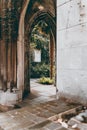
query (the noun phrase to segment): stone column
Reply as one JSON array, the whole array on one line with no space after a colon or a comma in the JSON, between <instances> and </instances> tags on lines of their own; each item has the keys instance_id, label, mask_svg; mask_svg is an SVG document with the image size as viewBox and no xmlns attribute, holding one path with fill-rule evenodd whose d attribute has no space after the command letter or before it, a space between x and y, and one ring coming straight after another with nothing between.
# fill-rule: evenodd
<instances>
[{"instance_id":1,"label":"stone column","mask_svg":"<svg viewBox=\"0 0 87 130\"><path fill-rule=\"evenodd\" d=\"M26 38L25 42L24 51L24 96L27 96L30 92L30 51L29 53L30 49L30 42L28 36L27 38L27 34L25 34L25 38Z\"/></svg>"},{"instance_id":2,"label":"stone column","mask_svg":"<svg viewBox=\"0 0 87 130\"><path fill-rule=\"evenodd\" d=\"M12 78L12 63L11 59L12 55L11 50L11 42L8 43L7 54L7 58L6 56L7 60L7 86L9 89L11 84Z\"/></svg>"},{"instance_id":3,"label":"stone column","mask_svg":"<svg viewBox=\"0 0 87 130\"><path fill-rule=\"evenodd\" d=\"M21 92L22 90L21 100L22 98L22 97L24 90L24 21L27 8L30 1L31 0L26 0L26 1L23 8L20 18L19 27L19 31L17 45L17 87Z\"/></svg>"},{"instance_id":4,"label":"stone column","mask_svg":"<svg viewBox=\"0 0 87 130\"><path fill-rule=\"evenodd\" d=\"M1 38L0 41L0 89L2 89L1 78Z\"/></svg>"},{"instance_id":5,"label":"stone column","mask_svg":"<svg viewBox=\"0 0 87 130\"><path fill-rule=\"evenodd\" d=\"M3 54L3 41L0 42L1 43L1 47L0 50L1 48L0 52L1 54L0 55L1 59L0 62L1 72L0 73L1 85L3 88L3 57L4 59Z\"/></svg>"},{"instance_id":6,"label":"stone column","mask_svg":"<svg viewBox=\"0 0 87 130\"><path fill-rule=\"evenodd\" d=\"M12 47L11 51L12 57L11 59L12 63L12 80L14 83L14 87L16 87L17 77L17 72L16 67L17 69L16 65L17 67L17 61L16 63L17 59L16 57L17 53L17 47L15 42L13 43L12 41Z\"/></svg>"},{"instance_id":7,"label":"stone column","mask_svg":"<svg viewBox=\"0 0 87 130\"><path fill-rule=\"evenodd\" d=\"M1 81L1 30L2 32L1 27L1 0L0 2L0 90L2 88Z\"/></svg>"},{"instance_id":8,"label":"stone column","mask_svg":"<svg viewBox=\"0 0 87 130\"><path fill-rule=\"evenodd\" d=\"M2 43L1 47L2 59L1 69L2 73L1 71L2 75L2 79L3 89L5 92L7 89L7 55L8 41L8 32L9 34L8 30L9 32L8 28L8 24L7 13L8 13L7 6L7 1L5 0L3 1L2 2Z\"/></svg>"},{"instance_id":9,"label":"stone column","mask_svg":"<svg viewBox=\"0 0 87 130\"><path fill-rule=\"evenodd\" d=\"M52 33L50 33L50 78L52 79L53 78L53 74L54 64L54 42Z\"/></svg>"},{"instance_id":10,"label":"stone column","mask_svg":"<svg viewBox=\"0 0 87 130\"><path fill-rule=\"evenodd\" d=\"M14 86L15 88L16 86L16 75L17 77L16 72L16 64L17 66L16 61L16 56L17 50L16 52L17 46L16 48L17 43L16 45L17 37L17 30L18 32L17 27L17 19L15 18L17 18L16 14L17 16L14 3L13 4L11 0L8 0L8 4L7 7L8 11L7 15L8 23L7 22L8 28L8 42L6 48L6 52L7 52L6 56L8 57L6 57L7 63L6 61L7 65L6 67L7 69L7 88L10 88L11 93Z\"/></svg>"}]
</instances>

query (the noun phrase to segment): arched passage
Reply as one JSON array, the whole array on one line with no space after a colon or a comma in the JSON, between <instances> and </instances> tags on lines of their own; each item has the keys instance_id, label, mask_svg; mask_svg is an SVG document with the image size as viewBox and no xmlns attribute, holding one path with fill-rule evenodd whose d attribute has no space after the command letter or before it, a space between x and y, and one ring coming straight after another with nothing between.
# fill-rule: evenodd
<instances>
[{"instance_id":1,"label":"arched passage","mask_svg":"<svg viewBox=\"0 0 87 130\"><path fill-rule=\"evenodd\" d=\"M30 62L30 57L29 59L30 55L29 56L30 52L29 54L30 49L30 39L32 30L37 23L41 20L45 21L48 25L50 28L50 57L51 61L50 59L51 65L50 67L51 73L50 75L52 79L53 74L53 66L54 50L54 45L55 47L55 51L56 49L56 40L55 42L56 36L56 23L52 16L49 12L43 11L39 11L41 12L36 13L32 18L27 25L25 29L25 41L24 46L25 50L24 55L25 53L24 60L25 65L24 69L25 67L24 74L24 78L25 76L24 83L24 92L26 95L29 91L30 93L30 78L29 76L30 70L29 66Z\"/></svg>"},{"instance_id":2,"label":"arched passage","mask_svg":"<svg viewBox=\"0 0 87 130\"><path fill-rule=\"evenodd\" d=\"M47 11L47 9L39 11L41 10L39 10L35 12L32 12L34 13L30 16L29 15L29 11L28 14L27 13L27 11L30 1L31 0L28 0L24 3L20 17L19 28L18 36L17 47L17 87L22 93L23 94L25 90L25 92L29 92L30 91L29 84L29 80L27 76L27 72L28 73L26 70L28 69L29 63L28 64L29 60L27 58L26 61L27 59L26 69L25 71L25 66L24 62L25 64L26 52L27 54L26 49L29 44L29 40L31 33L32 30L35 24L37 24L39 20L45 20L45 21L51 28L51 32L52 40L50 41L54 41L56 44L55 40L56 42L56 23L55 16L51 13L49 12L51 11ZM30 19L26 20L26 16L27 14L30 17L28 18ZM26 84L28 85L25 85L25 76L27 79L26 78L27 82ZM27 25L23 23L26 23L24 22L27 21ZM56 49L56 45L55 43L55 47ZM43 1L47 2L45 0ZM53 5L52 2L51 4ZM22 94L21 97L22 99ZM29 57L29 54L28 55Z\"/></svg>"}]
</instances>

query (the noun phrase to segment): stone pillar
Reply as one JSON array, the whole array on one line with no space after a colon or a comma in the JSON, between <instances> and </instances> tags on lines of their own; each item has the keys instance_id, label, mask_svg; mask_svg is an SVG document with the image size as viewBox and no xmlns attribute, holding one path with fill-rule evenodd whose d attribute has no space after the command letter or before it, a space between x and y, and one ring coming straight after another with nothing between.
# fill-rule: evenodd
<instances>
[{"instance_id":1,"label":"stone pillar","mask_svg":"<svg viewBox=\"0 0 87 130\"><path fill-rule=\"evenodd\" d=\"M0 90L1 88L1 39L0 41Z\"/></svg>"},{"instance_id":2,"label":"stone pillar","mask_svg":"<svg viewBox=\"0 0 87 130\"><path fill-rule=\"evenodd\" d=\"M0 61L1 63L1 78L3 86L3 88L4 90L8 88L11 88L11 84L15 84L16 86L16 64L17 66L16 61L16 52L17 54L16 48L17 28L14 27L17 27L17 22L16 15L15 11L16 12L14 5L14 3L10 0L5 0L3 1L2 2L2 36L1 51L2 61Z\"/></svg>"},{"instance_id":3,"label":"stone pillar","mask_svg":"<svg viewBox=\"0 0 87 130\"><path fill-rule=\"evenodd\" d=\"M0 55L1 59L0 61L1 73L0 71L1 76L0 74L1 83L2 89L3 87L3 70L4 72L3 67L3 57L4 59L3 54L3 41L0 42L1 44L1 49L0 47L1 51L0 49L1 54Z\"/></svg>"},{"instance_id":4,"label":"stone pillar","mask_svg":"<svg viewBox=\"0 0 87 130\"><path fill-rule=\"evenodd\" d=\"M23 8L20 18L19 27L19 31L17 45L17 87L21 92L22 90L21 100L22 98L22 97L24 90L24 20L27 8L30 1L31 0L26 0L26 1Z\"/></svg>"},{"instance_id":5,"label":"stone pillar","mask_svg":"<svg viewBox=\"0 0 87 130\"><path fill-rule=\"evenodd\" d=\"M3 89L5 92L7 88L7 55L8 41L8 32L9 34L8 26L8 22L7 15L8 11L7 6L7 1L2 1L2 43L1 47L2 45L1 49L2 53L1 51L2 55L2 60L3 60L1 65L1 69L2 73L1 71L2 75L2 79Z\"/></svg>"},{"instance_id":6,"label":"stone pillar","mask_svg":"<svg viewBox=\"0 0 87 130\"><path fill-rule=\"evenodd\" d=\"M19 36L19 38L17 42L17 87L21 92L22 90L22 94L24 90L24 38L23 40L24 36L23 38L21 33ZM22 95L21 98L22 100Z\"/></svg>"},{"instance_id":7,"label":"stone pillar","mask_svg":"<svg viewBox=\"0 0 87 130\"><path fill-rule=\"evenodd\" d=\"M54 64L54 42L52 33L50 33L50 78L52 79L53 78L53 74Z\"/></svg>"},{"instance_id":8,"label":"stone pillar","mask_svg":"<svg viewBox=\"0 0 87 130\"><path fill-rule=\"evenodd\" d=\"M2 32L2 28L1 24L2 26L1 19L2 15L1 17L2 13L1 15L2 5L2 1L0 1L0 89L2 89L2 85L1 76L1 61L2 63L1 59L2 61L1 56L1 44L2 34L1 36Z\"/></svg>"},{"instance_id":9,"label":"stone pillar","mask_svg":"<svg viewBox=\"0 0 87 130\"><path fill-rule=\"evenodd\" d=\"M16 87L17 76L16 72L17 74L16 70L17 72L16 68L17 64L16 60L17 61L16 57L17 53L17 50L16 43L14 43L13 42L11 51L12 57L11 59L12 63L12 80L14 83L14 87Z\"/></svg>"},{"instance_id":10,"label":"stone pillar","mask_svg":"<svg viewBox=\"0 0 87 130\"><path fill-rule=\"evenodd\" d=\"M30 42L28 36L27 38L27 33L25 36L26 41L25 39L24 53L24 94L23 92L24 96L27 96L30 92L30 51L29 53L30 49Z\"/></svg>"},{"instance_id":11,"label":"stone pillar","mask_svg":"<svg viewBox=\"0 0 87 130\"><path fill-rule=\"evenodd\" d=\"M0 41L0 89L2 89L1 78L1 38Z\"/></svg>"},{"instance_id":12,"label":"stone pillar","mask_svg":"<svg viewBox=\"0 0 87 130\"><path fill-rule=\"evenodd\" d=\"M8 44L7 57L7 86L9 89L11 84L12 78L12 61L10 60L12 60L11 56L12 58L11 45L13 43L9 42Z\"/></svg>"},{"instance_id":13,"label":"stone pillar","mask_svg":"<svg viewBox=\"0 0 87 130\"><path fill-rule=\"evenodd\" d=\"M4 41L3 46L3 90L6 91L7 89L7 62L6 64L7 59L5 58L7 58L6 53L7 55L6 44Z\"/></svg>"}]
</instances>

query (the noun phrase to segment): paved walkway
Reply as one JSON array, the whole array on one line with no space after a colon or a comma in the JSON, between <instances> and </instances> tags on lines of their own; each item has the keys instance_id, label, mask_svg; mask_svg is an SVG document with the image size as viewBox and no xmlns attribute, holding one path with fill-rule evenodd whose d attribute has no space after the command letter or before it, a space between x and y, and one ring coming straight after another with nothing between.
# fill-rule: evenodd
<instances>
[{"instance_id":1,"label":"paved walkway","mask_svg":"<svg viewBox=\"0 0 87 130\"><path fill-rule=\"evenodd\" d=\"M20 109L18 109L6 112L7 113L1 113L0 116L0 125L2 129L7 130L27 130L31 129L35 130L37 127L37 130L61 130L59 129L63 127L60 124L56 123L53 122L48 120L48 118L53 116L57 114L65 111L70 109L77 106L74 106L76 105L66 103L66 102L63 101L65 100L57 100L59 101L54 100L43 103L35 104L31 101L30 103L28 99L26 100L28 101L26 101L28 105Z\"/></svg>"},{"instance_id":2,"label":"paved walkway","mask_svg":"<svg viewBox=\"0 0 87 130\"><path fill-rule=\"evenodd\" d=\"M62 99L58 99L57 101L55 94L55 88L54 86L46 85L45 86L37 83L36 80L31 80L31 93L27 99L26 99L21 103L19 103L17 107L20 109L11 110L13 111L8 111L4 113L0 113L0 130L66 130L66 128L64 128L58 123L53 122L55 121L49 120L49 117L51 117L55 115L70 109L75 107L78 106L78 105L65 102L66 101Z\"/></svg>"}]
</instances>

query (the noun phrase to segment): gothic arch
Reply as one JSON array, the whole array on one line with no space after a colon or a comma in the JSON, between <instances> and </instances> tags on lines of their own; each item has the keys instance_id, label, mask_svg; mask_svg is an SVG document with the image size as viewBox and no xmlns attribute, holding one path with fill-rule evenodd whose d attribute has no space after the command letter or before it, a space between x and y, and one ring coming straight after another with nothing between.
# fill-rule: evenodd
<instances>
[{"instance_id":1,"label":"gothic arch","mask_svg":"<svg viewBox=\"0 0 87 130\"><path fill-rule=\"evenodd\" d=\"M27 26L26 27L26 31L25 29L26 33L25 31L26 35L30 36L28 35L31 34L31 32L34 26L41 20L45 21L51 28L52 32L55 38L56 36L56 21L54 17L50 12L43 10L44 11L39 11L32 16L32 17L29 21Z\"/></svg>"},{"instance_id":2,"label":"gothic arch","mask_svg":"<svg viewBox=\"0 0 87 130\"><path fill-rule=\"evenodd\" d=\"M51 61L53 65L53 52L54 50L53 51L54 47L54 42L55 44L55 51L56 49L56 22L52 15L51 13L50 15L50 12L43 10L44 11L40 11L34 14L33 16L29 21L25 29L25 40L24 47L25 45L25 50L29 50L27 51L25 51L25 58L23 59L27 60L27 64L25 70L25 75L24 73L25 77L25 81L27 81L24 83L27 83L24 87L25 94L30 91L30 77L26 75L29 75L29 71L28 73L29 69L29 52L30 48L28 48L30 43L30 39L32 30L37 23L41 20L45 21L48 25L48 27L49 25L51 29L50 34L51 35L50 38L50 42L52 54L51 57L52 55L51 59L52 59ZM26 53L28 56L28 58L26 58ZM51 69L53 69L52 66ZM26 61L25 62L26 64Z\"/></svg>"},{"instance_id":3,"label":"gothic arch","mask_svg":"<svg viewBox=\"0 0 87 130\"><path fill-rule=\"evenodd\" d=\"M55 43L56 39L56 21L53 15L54 14L52 14L48 11L46 9L41 11L40 10L33 14L29 19L27 23L28 23L25 29L24 27L24 23L26 14L30 0L27 0L24 4L20 17L19 26L18 36L17 45L17 88L22 92L21 99L24 91L25 90L29 91L29 87L28 89L25 85L24 87L24 76L26 75L25 72L24 67L25 69L24 65L25 67L24 63L25 57L25 51L24 51L26 46L29 44L29 39L31 32L32 29L36 23L38 23L39 20L45 20L45 21L51 28L51 34Z\"/></svg>"}]
</instances>

